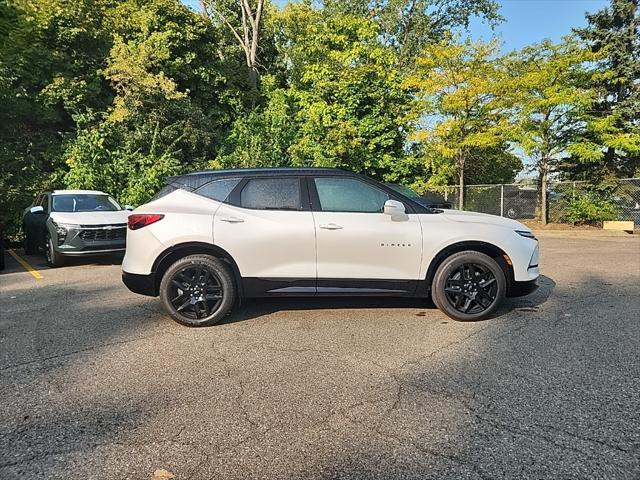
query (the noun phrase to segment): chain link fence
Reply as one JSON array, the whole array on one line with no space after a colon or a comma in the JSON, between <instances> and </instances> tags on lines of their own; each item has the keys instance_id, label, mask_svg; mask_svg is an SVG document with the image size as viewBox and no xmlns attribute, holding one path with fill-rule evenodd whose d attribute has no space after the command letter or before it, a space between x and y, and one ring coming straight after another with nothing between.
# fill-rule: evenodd
<instances>
[{"instance_id":1,"label":"chain link fence","mask_svg":"<svg viewBox=\"0 0 640 480\"><path fill-rule=\"evenodd\" d=\"M482 185L470 185L465 187L464 210L486 213L520 220L540 218L537 185L532 183ZM547 190L548 220L554 223L571 223L569 216L571 206L578 200L590 194L592 185L587 182L549 182ZM612 192L605 200L612 205L611 209L617 220L633 220L636 225L640 224L640 178L620 179ZM459 187L455 186L439 187L438 191L456 209L459 204Z\"/></svg>"}]
</instances>

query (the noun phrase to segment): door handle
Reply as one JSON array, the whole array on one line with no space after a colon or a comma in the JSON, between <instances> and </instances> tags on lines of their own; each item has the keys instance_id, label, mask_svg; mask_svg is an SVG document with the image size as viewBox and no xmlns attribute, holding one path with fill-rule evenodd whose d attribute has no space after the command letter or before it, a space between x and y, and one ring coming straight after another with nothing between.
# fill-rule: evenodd
<instances>
[{"instance_id":1,"label":"door handle","mask_svg":"<svg viewBox=\"0 0 640 480\"><path fill-rule=\"evenodd\" d=\"M226 222L229 223L243 223L244 221L244 219L236 217L220 217L220 221Z\"/></svg>"},{"instance_id":2,"label":"door handle","mask_svg":"<svg viewBox=\"0 0 640 480\"><path fill-rule=\"evenodd\" d=\"M327 224L319 225L319 228L323 229L332 230L338 230L343 228L343 227L337 224L333 223L331 223Z\"/></svg>"}]
</instances>

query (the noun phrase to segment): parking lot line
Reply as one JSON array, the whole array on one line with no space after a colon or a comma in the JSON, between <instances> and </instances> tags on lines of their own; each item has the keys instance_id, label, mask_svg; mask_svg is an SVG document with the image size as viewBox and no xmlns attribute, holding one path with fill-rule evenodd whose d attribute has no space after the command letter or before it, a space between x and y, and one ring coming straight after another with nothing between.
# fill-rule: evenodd
<instances>
[{"instance_id":1,"label":"parking lot line","mask_svg":"<svg viewBox=\"0 0 640 480\"><path fill-rule=\"evenodd\" d=\"M11 249L8 249L9 254L17 261L21 264L24 269L30 273L35 278L39 280L44 278L43 276L26 261Z\"/></svg>"}]
</instances>

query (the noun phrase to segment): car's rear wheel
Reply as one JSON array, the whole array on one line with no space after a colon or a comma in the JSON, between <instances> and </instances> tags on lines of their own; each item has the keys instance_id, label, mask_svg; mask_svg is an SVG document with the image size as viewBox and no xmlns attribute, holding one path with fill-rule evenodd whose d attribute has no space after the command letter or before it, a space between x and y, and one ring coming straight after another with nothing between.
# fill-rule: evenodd
<instances>
[{"instance_id":1,"label":"car's rear wheel","mask_svg":"<svg viewBox=\"0 0 640 480\"><path fill-rule=\"evenodd\" d=\"M176 322L191 327L212 325L221 321L229 312L233 305L236 294L236 289L232 273L226 262L208 255L191 255L177 261L164 273L160 286L160 298L165 309Z\"/></svg>"},{"instance_id":2,"label":"car's rear wheel","mask_svg":"<svg viewBox=\"0 0 640 480\"><path fill-rule=\"evenodd\" d=\"M47 234L45 244L45 253L48 267L56 268L64 265L64 259L63 255L56 251L52 240L49 234L48 236Z\"/></svg>"},{"instance_id":3,"label":"car's rear wheel","mask_svg":"<svg viewBox=\"0 0 640 480\"><path fill-rule=\"evenodd\" d=\"M437 307L450 317L459 321L474 321L486 318L494 312L502 302L505 296L507 284L504 272L498 263L488 255L475 251L464 251L452 255L443 261L437 270L432 283L432 298Z\"/></svg>"}]
</instances>

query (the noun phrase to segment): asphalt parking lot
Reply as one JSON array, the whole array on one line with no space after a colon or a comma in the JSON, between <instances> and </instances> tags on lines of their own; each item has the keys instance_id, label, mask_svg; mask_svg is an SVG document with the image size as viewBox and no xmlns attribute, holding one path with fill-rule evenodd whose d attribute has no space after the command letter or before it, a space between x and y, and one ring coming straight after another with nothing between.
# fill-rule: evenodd
<instances>
[{"instance_id":1,"label":"asphalt parking lot","mask_svg":"<svg viewBox=\"0 0 640 480\"><path fill-rule=\"evenodd\" d=\"M121 283L118 261L76 262L62 269L47 269L41 256L25 257L44 277L37 280L11 257L0 281L0 479L149 479L154 477L185 479L328 479L332 478L537 479L640 479L640 242L638 238L544 233L541 239L541 288L529 297L510 300L497 318L472 324L453 322L423 300L252 300L220 326L198 329L182 328L163 315L158 300L131 294Z\"/></svg>"}]
</instances>

